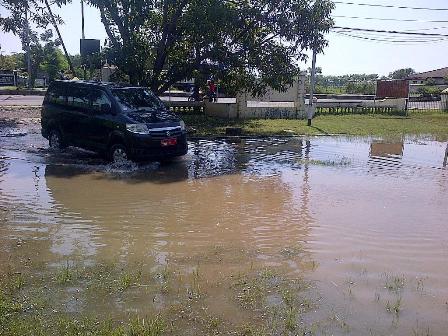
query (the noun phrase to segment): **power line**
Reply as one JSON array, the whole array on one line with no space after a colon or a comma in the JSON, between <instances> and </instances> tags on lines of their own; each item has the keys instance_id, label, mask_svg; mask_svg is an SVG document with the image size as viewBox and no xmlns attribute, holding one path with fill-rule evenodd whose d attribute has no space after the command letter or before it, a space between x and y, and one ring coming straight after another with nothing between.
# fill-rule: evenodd
<instances>
[{"instance_id":1,"label":"power line","mask_svg":"<svg viewBox=\"0 0 448 336\"><path fill-rule=\"evenodd\" d=\"M390 5L371 4L365 3L356 3L352 2L336 1L332 1L336 4L352 5L363 6L375 7L386 8L406 9L417 10L441 11L448 11L448 8L437 8L417 7L396 6Z\"/></svg>"},{"instance_id":2,"label":"power line","mask_svg":"<svg viewBox=\"0 0 448 336\"><path fill-rule=\"evenodd\" d=\"M391 34L412 35L419 36L433 36L448 37L448 35L444 34L426 33L422 33L403 31L392 31L382 30L366 29L362 28L346 27L334 26L333 29L338 29L352 31L374 32L375 32Z\"/></svg>"},{"instance_id":3,"label":"power line","mask_svg":"<svg viewBox=\"0 0 448 336\"><path fill-rule=\"evenodd\" d=\"M331 30L333 31L331 32L348 34L349 33L354 35L372 38L391 39L391 40L398 39L405 39L408 41L427 41L443 39L448 39L448 37L432 36L419 36L397 35L390 35L386 33L375 33L358 31L336 30Z\"/></svg>"},{"instance_id":4,"label":"power line","mask_svg":"<svg viewBox=\"0 0 448 336\"><path fill-rule=\"evenodd\" d=\"M334 28L331 30L335 31L346 32L353 32L359 34L371 36L380 36L382 37L389 36L392 38L398 37L402 37L416 39L431 39L444 38L444 36L434 35L436 36L430 35L419 35L421 34L416 35L412 34L412 35L407 34L401 35L403 34L390 34L386 32L380 31L381 32L371 31L366 31L362 30L354 31L350 29L342 29ZM402 31L405 33L408 31Z\"/></svg>"},{"instance_id":5,"label":"power line","mask_svg":"<svg viewBox=\"0 0 448 336\"><path fill-rule=\"evenodd\" d=\"M333 16L333 17L338 18L361 19L366 20L370 20L389 21L410 22L414 22L431 23L448 23L448 21L446 20L434 20L428 21L424 20L412 19L403 19L385 18L365 17L352 16L334 15Z\"/></svg>"},{"instance_id":6,"label":"power line","mask_svg":"<svg viewBox=\"0 0 448 336\"><path fill-rule=\"evenodd\" d=\"M360 36L377 39L377 38L382 39L394 40L397 39L406 39L406 41L432 41L439 40L448 39L447 37L431 36L414 36L390 35L383 33L360 32L349 31L337 30L333 30L333 32L338 33L345 34L349 33L353 35Z\"/></svg>"},{"instance_id":7,"label":"power line","mask_svg":"<svg viewBox=\"0 0 448 336\"><path fill-rule=\"evenodd\" d=\"M448 26L444 26L442 27L438 27L424 28L416 29L406 30L403 31L407 32L412 32L423 31L436 30L447 29L448 27Z\"/></svg>"},{"instance_id":8,"label":"power line","mask_svg":"<svg viewBox=\"0 0 448 336\"><path fill-rule=\"evenodd\" d=\"M400 44L405 45L403 44L412 45L418 43L422 44L435 43L447 40L447 38L443 38L427 40L417 40L413 39L409 40L395 40L384 38L375 38L364 36L349 34L341 32L334 31L334 33L348 37L368 41L387 43L394 44Z\"/></svg>"}]
</instances>

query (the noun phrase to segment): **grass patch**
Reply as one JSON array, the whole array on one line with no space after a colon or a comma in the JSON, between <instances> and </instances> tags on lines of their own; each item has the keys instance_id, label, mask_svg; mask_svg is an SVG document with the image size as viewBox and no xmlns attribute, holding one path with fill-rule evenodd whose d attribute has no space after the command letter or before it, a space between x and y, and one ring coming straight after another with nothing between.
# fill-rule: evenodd
<instances>
[{"instance_id":1,"label":"grass patch","mask_svg":"<svg viewBox=\"0 0 448 336\"><path fill-rule=\"evenodd\" d=\"M395 275L385 274L385 288L393 292L398 292L404 289L406 282L406 280L404 276L399 276Z\"/></svg>"},{"instance_id":2,"label":"grass patch","mask_svg":"<svg viewBox=\"0 0 448 336\"><path fill-rule=\"evenodd\" d=\"M0 91L5 91L16 90L19 88L16 86L0 86Z\"/></svg>"},{"instance_id":3,"label":"grass patch","mask_svg":"<svg viewBox=\"0 0 448 336\"><path fill-rule=\"evenodd\" d=\"M179 268L178 263L155 270L146 270L143 264L127 264L106 262L85 266L80 261L65 261L58 267L34 268L29 265L19 273L12 269L0 277L0 336L27 335L79 335L146 336L195 334L206 335L252 335L295 334L303 330L302 314L311 310L313 306L312 301L304 296L309 287L303 279L287 279L278 268L250 268L247 273L218 279L207 287L210 276L202 266ZM215 309L215 305L207 306L210 299L208 292L216 289L220 292L228 292L226 299L233 303L235 309L245 316L244 323L236 323ZM203 260L226 258L228 252L231 260L252 253L235 253L220 248L205 252ZM293 249L287 249L286 255L301 253ZM129 307L127 313L122 313L122 305Z\"/></svg>"},{"instance_id":4,"label":"grass patch","mask_svg":"<svg viewBox=\"0 0 448 336\"><path fill-rule=\"evenodd\" d=\"M342 159L336 161L334 160L324 160L304 159L300 159L299 162L301 164L307 164L321 166L331 166L336 167L347 166L351 164L351 160L345 157L340 158Z\"/></svg>"},{"instance_id":5,"label":"grass patch","mask_svg":"<svg viewBox=\"0 0 448 336\"><path fill-rule=\"evenodd\" d=\"M265 323L262 329L248 329L247 334L252 335L264 334L267 330L272 335L305 334L303 320L303 315L316 307L310 298L303 296L310 288L310 284L302 279L288 279L271 268L265 268L260 270L255 270L249 273L238 275L231 287L235 299L242 308L249 311L256 311L258 315L263 317Z\"/></svg>"},{"instance_id":6,"label":"grass patch","mask_svg":"<svg viewBox=\"0 0 448 336\"><path fill-rule=\"evenodd\" d=\"M398 317L399 313L400 315L402 300L400 296L397 296L395 300L391 302L389 301L386 302L386 309L389 313L393 314Z\"/></svg>"},{"instance_id":7,"label":"grass patch","mask_svg":"<svg viewBox=\"0 0 448 336\"><path fill-rule=\"evenodd\" d=\"M85 335L98 336L102 335L115 336L127 336L131 335L138 336L156 336L163 335L166 328L166 322L161 317L157 316L145 319L136 317L125 321L100 320L96 318L90 317L73 318L67 315L59 314L57 316L42 318L44 317L31 317L27 316L20 319L16 319L12 320L8 323L2 325L1 335L9 336L18 335L37 335L41 336L52 335L66 336L79 335Z\"/></svg>"},{"instance_id":8,"label":"grass patch","mask_svg":"<svg viewBox=\"0 0 448 336\"><path fill-rule=\"evenodd\" d=\"M244 135L262 136L285 135L292 135L345 134L350 135L365 136L400 137L405 135L416 136L425 136L430 135L441 141L448 140L448 113L439 111L424 110L420 111L410 111L408 116L375 115L371 114L363 115L318 116L313 121L312 127L308 127L305 120L267 119L231 120L209 117L202 115L182 115L187 125L196 129L195 136L217 136L224 135L226 127L241 127Z\"/></svg>"}]
</instances>

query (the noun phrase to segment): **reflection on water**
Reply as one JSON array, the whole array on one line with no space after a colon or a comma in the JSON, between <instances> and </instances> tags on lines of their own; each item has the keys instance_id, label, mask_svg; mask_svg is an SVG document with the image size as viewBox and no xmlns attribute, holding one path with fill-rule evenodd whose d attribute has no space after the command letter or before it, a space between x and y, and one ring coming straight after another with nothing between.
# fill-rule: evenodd
<instances>
[{"instance_id":1,"label":"reflection on water","mask_svg":"<svg viewBox=\"0 0 448 336\"><path fill-rule=\"evenodd\" d=\"M11 242L28 239L28 248L35 246L38 259L49 265L68 258L81 258L92 265L98 260L118 260L129 263L142 261L152 268L161 267L197 256L215 246L250 251L251 263L282 268L292 276L304 275L317 283L317 290L322 297L320 309L310 319L325 319L329 312L338 311L351 325L348 334L368 334L368 330L378 330L382 333L410 334L417 321L429 326L434 334L442 333L447 326L448 274L445 267L448 254L448 171L444 169L445 145L437 142L412 142L390 143L366 139L326 138L275 138L262 140L246 139L236 143L221 141L199 141L191 143L189 155L167 166L154 163L133 166L123 170L108 166L89 154L70 151L60 156L33 154L4 150L0 155L0 210L2 214L0 225L2 259L13 252ZM406 278L407 289L400 293L403 306L400 324L396 323L385 307L395 297L383 287L394 274ZM208 265L210 273L223 274L249 265L237 265L225 260L216 271L216 265ZM303 250L301 261L281 257L298 246ZM425 292L415 290L420 278L425 280Z\"/></svg>"},{"instance_id":2,"label":"reflection on water","mask_svg":"<svg viewBox=\"0 0 448 336\"><path fill-rule=\"evenodd\" d=\"M445 167L447 166L448 160L448 143L447 145L444 158L443 165Z\"/></svg>"},{"instance_id":3,"label":"reflection on water","mask_svg":"<svg viewBox=\"0 0 448 336\"><path fill-rule=\"evenodd\" d=\"M402 160L404 148L404 143L390 143L379 141L372 141L370 148L369 161L370 172L374 174L386 171L387 172L391 172L395 174L401 170L402 164Z\"/></svg>"}]
</instances>

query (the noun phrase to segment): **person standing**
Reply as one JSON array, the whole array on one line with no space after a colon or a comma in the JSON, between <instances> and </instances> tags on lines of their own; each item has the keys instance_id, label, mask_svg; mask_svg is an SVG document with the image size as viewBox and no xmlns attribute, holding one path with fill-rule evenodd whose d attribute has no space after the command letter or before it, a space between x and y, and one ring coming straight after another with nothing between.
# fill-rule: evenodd
<instances>
[{"instance_id":1,"label":"person standing","mask_svg":"<svg viewBox=\"0 0 448 336\"><path fill-rule=\"evenodd\" d=\"M217 88L216 85L213 80L208 80L207 83L209 91L209 101L212 102L216 102L216 92Z\"/></svg>"}]
</instances>

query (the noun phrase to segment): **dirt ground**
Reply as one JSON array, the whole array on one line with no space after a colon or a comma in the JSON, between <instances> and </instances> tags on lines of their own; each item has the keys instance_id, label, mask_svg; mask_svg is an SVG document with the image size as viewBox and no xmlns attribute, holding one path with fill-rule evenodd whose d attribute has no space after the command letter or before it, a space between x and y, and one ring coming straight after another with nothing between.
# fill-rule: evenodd
<instances>
[{"instance_id":1,"label":"dirt ground","mask_svg":"<svg viewBox=\"0 0 448 336\"><path fill-rule=\"evenodd\" d=\"M6 128L15 127L22 124L34 124L40 122L40 115L41 111L40 108L26 107L0 107L0 128Z\"/></svg>"}]
</instances>

